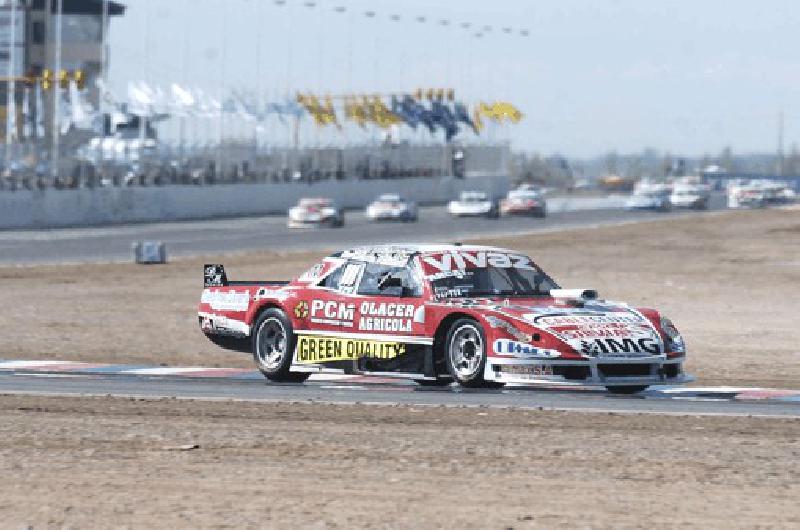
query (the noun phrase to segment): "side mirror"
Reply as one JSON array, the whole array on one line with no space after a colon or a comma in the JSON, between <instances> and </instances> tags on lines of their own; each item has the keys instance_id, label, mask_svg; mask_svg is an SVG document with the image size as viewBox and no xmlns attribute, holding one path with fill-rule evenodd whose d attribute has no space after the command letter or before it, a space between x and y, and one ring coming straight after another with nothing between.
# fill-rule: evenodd
<instances>
[{"instance_id":1,"label":"side mirror","mask_svg":"<svg viewBox=\"0 0 800 530\"><path fill-rule=\"evenodd\" d=\"M395 276L389 273L382 277L378 284L378 289L382 291L389 288L394 287L403 287L403 283L402 278Z\"/></svg>"}]
</instances>

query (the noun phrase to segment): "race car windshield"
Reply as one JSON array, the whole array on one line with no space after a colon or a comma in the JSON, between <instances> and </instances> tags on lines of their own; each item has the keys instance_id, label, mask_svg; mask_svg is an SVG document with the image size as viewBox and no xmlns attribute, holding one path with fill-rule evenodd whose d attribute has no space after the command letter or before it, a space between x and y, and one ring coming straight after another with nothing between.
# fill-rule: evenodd
<instances>
[{"instance_id":1,"label":"race car windshield","mask_svg":"<svg viewBox=\"0 0 800 530\"><path fill-rule=\"evenodd\" d=\"M434 266L430 266L430 262L423 264L434 295L438 298L447 298L485 296L547 296L550 290L559 288L557 284L526 257L518 256L503 256L507 261L495 260L498 266L491 265L459 268L453 267L437 271L435 265L440 264L434 261Z\"/></svg>"}]
</instances>

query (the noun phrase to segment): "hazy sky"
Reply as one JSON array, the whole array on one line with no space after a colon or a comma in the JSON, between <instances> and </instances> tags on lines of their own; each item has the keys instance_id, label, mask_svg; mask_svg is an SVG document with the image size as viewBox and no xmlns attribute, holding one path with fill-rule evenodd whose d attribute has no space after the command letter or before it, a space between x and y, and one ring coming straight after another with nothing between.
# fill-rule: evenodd
<instances>
[{"instance_id":1,"label":"hazy sky","mask_svg":"<svg viewBox=\"0 0 800 530\"><path fill-rule=\"evenodd\" d=\"M611 150L637 151L646 146L687 154L716 153L729 144L737 152L776 150L778 112L785 111L786 147L800 140L800 4L795 0L402 0L317 0L315 8L306 7L307 0L287 0L283 7L270 0L127 0L128 14L114 21L111 31L111 85L123 92L126 81L143 79L165 87L174 80L217 94L222 88L247 87L276 99L300 89L321 93L410 91L418 87L453 87L464 102L509 100L526 113L523 122L495 132L496 138L510 137L515 148L583 157ZM493 26L481 39L474 36L477 27ZM514 36L500 31L507 26L515 28ZM472 22L471 30L461 29L460 22ZM530 30L528 38L518 34L522 28ZM441 18L452 21L450 26L439 25ZM335 6L346 6L345 13L337 13ZM375 11L373 19L364 15L365 11Z\"/></svg>"}]
</instances>

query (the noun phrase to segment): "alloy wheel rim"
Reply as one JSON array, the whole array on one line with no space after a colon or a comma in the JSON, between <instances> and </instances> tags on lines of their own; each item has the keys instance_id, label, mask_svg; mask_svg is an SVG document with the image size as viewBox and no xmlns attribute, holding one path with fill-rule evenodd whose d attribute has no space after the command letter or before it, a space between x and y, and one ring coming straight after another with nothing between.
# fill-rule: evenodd
<instances>
[{"instance_id":1,"label":"alloy wheel rim","mask_svg":"<svg viewBox=\"0 0 800 530\"><path fill-rule=\"evenodd\" d=\"M483 340L477 328L471 325L466 325L457 329L453 335L450 343L449 354L452 367L458 376L463 379L468 379L474 376L480 368L484 354Z\"/></svg>"},{"instance_id":2,"label":"alloy wheel rim","mask_svg":"<svg viewBox=\"0 0 800 530\"><path fill-rule=\"evenodd\" d=\"M257 355L259 363L267 370L275 370L281 363L286 352L286 333L283 324L276 318L269 318L263 322L258 331L257 346Z\"/></svg>"}]
</instances>

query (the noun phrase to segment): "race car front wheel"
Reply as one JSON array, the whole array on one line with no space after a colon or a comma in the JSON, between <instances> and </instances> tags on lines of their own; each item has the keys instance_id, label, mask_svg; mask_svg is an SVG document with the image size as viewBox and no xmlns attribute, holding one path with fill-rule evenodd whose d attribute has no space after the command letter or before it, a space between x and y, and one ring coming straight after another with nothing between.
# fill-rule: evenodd
<instances>
[{"instance_id":1,"label":"race car front wheel","mask_svg":"<svg viewBox=\"0 0 800 530\"><path fill-rule=\"evenodd\" d=\"M291 323L283 311L276 308L270 308L263 312L255 322L253 337L253 351L254 359L259 370L268 380L279 382L301 382L306 380L311 374L290 372L295 342L295 338Z\"/></svg>"},{"instance_id":2,"label":"race car front wheel","mask_svg":"<svg viewBox=\"0 0 800 530\"><path fill-rule=\"evenodd\" d=\"M487 353L485 333L479 323L472 319L465 318L457 320L451 326L445 342L445 358L448 370L452 376L461 386L470 387L497 387L503 385L485 381L483 374L487 360Z\"/></svg>"}]
</instances>

